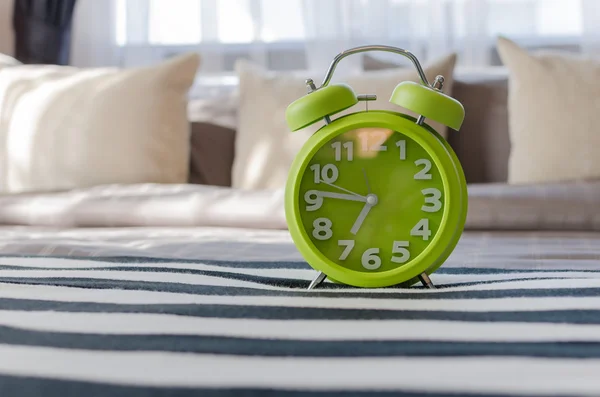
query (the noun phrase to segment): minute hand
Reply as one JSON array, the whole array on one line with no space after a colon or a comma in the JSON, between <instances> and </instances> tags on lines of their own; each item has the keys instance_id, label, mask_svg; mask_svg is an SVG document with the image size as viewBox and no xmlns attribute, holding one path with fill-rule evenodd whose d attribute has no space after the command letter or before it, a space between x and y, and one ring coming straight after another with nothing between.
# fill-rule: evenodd
<instances>
[{"instance_id":1,"label":"minute hand","mask_svg":"<svg viewBox=\"0 0 600 397\"><path fill-rule=\"evenodd\" d=\"M368 202L366 197L352 194L344 194L325 191L319 191L315 190L310 193L323 197L352 201L364 202Z\"/></svg>"}]
</instances>

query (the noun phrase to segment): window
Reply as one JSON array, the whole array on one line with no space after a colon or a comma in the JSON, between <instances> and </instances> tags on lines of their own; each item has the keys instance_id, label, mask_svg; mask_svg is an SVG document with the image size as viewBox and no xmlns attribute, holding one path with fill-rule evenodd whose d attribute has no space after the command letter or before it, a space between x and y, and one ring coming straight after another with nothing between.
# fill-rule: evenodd
<instances>
[{"instance_id":1,"label":"window","mask_svg":"<svg viewBox=\"0 0 600 397\"><path fill-rule=\"evenodd\" d=\"M500 34L510 37L523 45L531 47L558 47L579 50L586 32L592 29L600 31L600 24L588 22L586 27L586 15L595 15L588 7L598 7L598 1L592 0L175 0L116 0L116 35L123 67L149 63L186 51L198 51L203 54L202 76L232 75L236 58L248 58L270 70L324 70L336 53L351 46L376 43L400 46L412 51L423 61L450 51L459 52L459 65L478 66L498 64L498 59L494 52L494 38ZM353 64L354 69L361 68L360 64Z\"/></svg>"}]
</instances>

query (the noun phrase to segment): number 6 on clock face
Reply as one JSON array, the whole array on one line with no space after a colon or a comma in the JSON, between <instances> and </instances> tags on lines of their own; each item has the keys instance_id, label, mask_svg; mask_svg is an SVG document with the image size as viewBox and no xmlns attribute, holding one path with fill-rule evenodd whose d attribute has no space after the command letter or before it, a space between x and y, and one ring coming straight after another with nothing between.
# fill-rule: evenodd
<instances>
[{"instance_id":1,"label":"number 6 on clock face","mask_svg":"<svg viewBox=\"0 0 600 397\"><path fill-rule=\"evenodd\" d=\"M368 248L362 255L361 263L364 268L370 270L376 270L381 266L382 262L380 255L379 257L380 249L378 248ZM408 261L410 257L410 252L408 249L409 245L409 241L394 241L392 251L391 261L397 263L404 263ZM345 251L343 255L345 260L348 256ZM354 242L352 240L352 247L354 246Z\"/></svg>"}]
</instances>

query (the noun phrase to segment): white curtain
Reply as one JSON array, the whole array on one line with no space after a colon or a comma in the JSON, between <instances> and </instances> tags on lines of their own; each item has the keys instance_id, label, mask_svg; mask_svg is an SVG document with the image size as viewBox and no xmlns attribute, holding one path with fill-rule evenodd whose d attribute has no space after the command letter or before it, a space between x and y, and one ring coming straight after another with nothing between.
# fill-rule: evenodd
<instances>
[{"instance_id":1,"label":"white curtain","mask_svg":"<svg viewBox=\"0 0 600 397\"><path fill-rule=\"evenodd\" d=\"M249 58L268 69L279 70L324 70L335 54L351 46L367 44L387 44L408 48L423 61L455 50L459 55L459 66L482 67L498 62L493 49L494 38L500 33L530 47L554 47L600 54L600 0L101 0L80 0L75 15L73 42L73 64L83 66L107 65L132 66L148 64L184 51L198 51L203 55L202 74L208 76L231 75L235 59L242 57ZM363 66L360 58L350 59L342 65L346 72L360 70Z\"/></svg>"},{"instance_id":2,"label":"white curtain","mask_svg":"<svg viewBox=\"0 0 600 397\"><path fill-rule=\"evenodd\" d=\"M76 66L84 67L116 66L121 64L121 52L124 48L118 45L116 38L117 15L116 4L114 0L101 1L89 0L79 0L76 5L73 20L71 55L71 63Z\"/></svg>"}]
</instances>

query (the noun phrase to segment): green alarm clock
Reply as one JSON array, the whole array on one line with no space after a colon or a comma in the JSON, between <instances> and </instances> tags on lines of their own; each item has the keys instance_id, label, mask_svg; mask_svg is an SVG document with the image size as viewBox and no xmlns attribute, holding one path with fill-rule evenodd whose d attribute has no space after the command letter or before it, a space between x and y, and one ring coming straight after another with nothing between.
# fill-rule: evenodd
<instances>
[{"instance_id":1,"label":"green alarm clock","mask_svg":"<svg viewBox=\"0 0 600 397\"><path fill-rule=\"evenodd\" d=\"M388 46L363 46L344 51L335 57L320 87L316 87L312 80L307 80L308 94L289 105L285 114L288 125L293 132L324 119L325 125L310 137L295 158L290 170L286 186L285 199L286 220L294 243L308 264L319 272L308 288L314 288L326 279L358 287L409 286L419 281L429 288L435 288L428 275L441 266L456 246L464 228L468 202L466 182L460 162L446 140L424 121L429 118L458 131L464 119L464 107L456 100L442 93L443 77L437 76L433 85L429 83L417 58L406 50ZM346 84L329 84L338 63L347 56L367 51L385 51L402 55L411 60L422 82L403 81L394 90L389 102L420 115L417 119L399 112L364 110L331 120L334 115L362 101L377 100L374 95L358 95Z\"/></svg>"}]
</instances>

